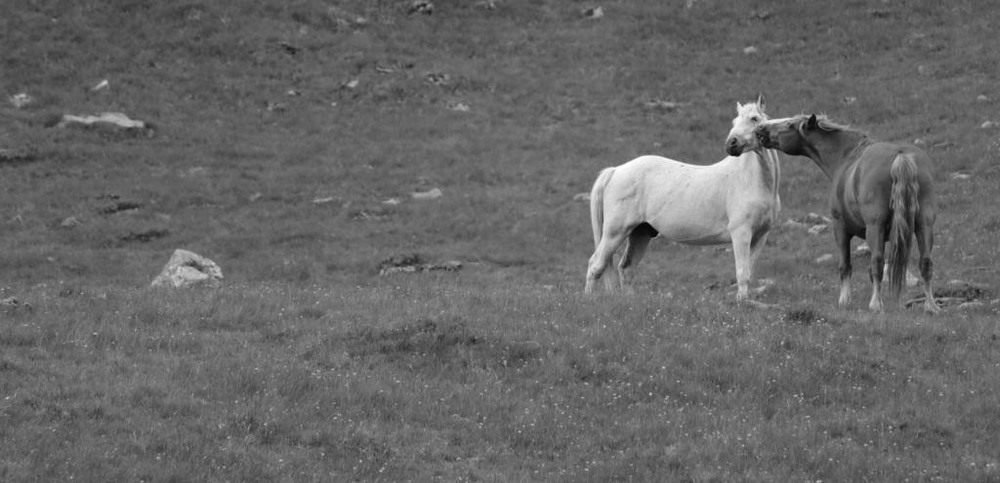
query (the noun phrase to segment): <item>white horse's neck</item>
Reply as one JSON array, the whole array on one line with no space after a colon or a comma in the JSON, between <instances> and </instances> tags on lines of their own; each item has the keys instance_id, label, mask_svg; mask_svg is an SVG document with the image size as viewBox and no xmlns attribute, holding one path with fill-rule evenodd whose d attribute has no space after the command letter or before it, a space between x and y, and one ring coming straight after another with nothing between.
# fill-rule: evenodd
<instances>
[{"instance_id":1,"label":"white horse's neck","mask_svg":"<svg viewBox=\"0 0 1000 483\"><path fill-rule=\"evenodd\" d=\"M758 157L758 164L761 169L760 175L762 184L777 197L778 188L780 180L780 164L776 150L770 149L758 148L753 151Z\"/></svg>"}]
</instances>

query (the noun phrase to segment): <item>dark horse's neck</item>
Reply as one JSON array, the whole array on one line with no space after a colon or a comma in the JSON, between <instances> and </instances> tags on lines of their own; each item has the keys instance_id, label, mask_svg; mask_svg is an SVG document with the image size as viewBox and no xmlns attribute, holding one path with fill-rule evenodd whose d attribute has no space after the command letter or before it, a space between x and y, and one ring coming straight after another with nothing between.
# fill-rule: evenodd
<instances>
[{"instance_id":1,"label":"dark horse's neck","mask_svg":"<svg viewBox=\"0 0 1000 483\"><path fill-rule=\"evenodd\" d=\"M833 132L827 132L806 150L806 155L812 159L831 180L840 167L857 159L863 149L873 142L866 134L860 132L847 130L840 130Z\"/></svg>"}]
</instances>

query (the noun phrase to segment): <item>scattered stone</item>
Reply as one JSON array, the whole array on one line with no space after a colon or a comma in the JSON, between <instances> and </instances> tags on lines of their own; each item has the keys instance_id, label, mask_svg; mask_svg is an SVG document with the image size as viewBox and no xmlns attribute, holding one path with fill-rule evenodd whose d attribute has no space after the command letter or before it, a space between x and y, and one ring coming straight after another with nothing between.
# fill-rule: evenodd
<instances>
[{"instance_id":1,"label":"scattered stone","mask_svg":"<svg viewBox=\"0 0 1000 483\"><path fill-rule=\"evenodd\" d=\"M985 103L990 101L991 99L987 96L983 94L981 94L977 96L976 101L981 103Z\"/></svg>"},{"instance_id":2,"label":"scattered stone","mask_svg":"<svg viewBox=\"0 0 1000 483\"><path fill-rule=\"evenodd\" d=\"M430 72L425 74L425 80L429 83L433 85L440 86L445 86L449 84L451 80L450 76L445 73L434 72Z\"/></svg>"},{"instance_id":3,"label":"scattered stone","mask_svg":"<svg viewBox=\"0 0 1000 483\"><path fill-rule=\"evenodd\" d=\"M338 86L342 89L348 89L352 90L356 88L359 84L359 79L351 79L342 83Z\"/></svg>"},{"instance_id":4,"label":"scattered stone","mask_svg":"<svg viewBox=\"0 0 1000 483\"><path fill-rule=\"evenodd\" d=\"M965 310L977 308L985 306L984 302L978 301L972 301L968 302L964 302L958 305L957 309L961 310Z\"/></svg>"},{"instance_id":5,"label":"scattered stone","mask_svg":"<svg viewBox=\"0 0 1000 483\"><path fill-rule=\"evenodd\" d=\"M582 13L584 17L591 19L598 19L604 17L604 12L602 7L596 6L597 7L592 7L585 9Z\"/></svg>"},{"instance_id":6,"label":"scattered stone","mask_svg":"<svg viewBox=\"0 0 1000 483\"><path fill-rule=\"evenodd\" d=\"M55 127L62 128L78 126L81 127L106 127L128 131L144 133L151 136L154 128L149 124L143 121L131 119L127 115L117 112L105 112L97 115L75 116L77 115L65 114L55 125Z\"/></svg>"},{"instance_id":7,"label":"scattered stone","mask_svg":"<svg viewBox=\"0 0 1000 483\"><path fill-rule=\"evenodd\" d=\"M421 255L415 254L397 255L384 260L378 264L379 274L383 276L396 273L412 273L430 271L457 271L461 269L463 265L460 261L454 260L441 263L426 263Z\"/></svg>"},{"instance_id":8,"label":"scattered stone","mask_svg":"<svg viewBox=\"0 0 1000 483\"><path fill-rule=\"evenodd\" d=\"M414 0L410 5L407 11L407 13L411 15L416 14L431 15L434 11L434 7L433 3L427 0Z\"/></svg>"},{"instance_id":9,"label":"scattered stone","mask_svg":"<svg viewBox=\"0 0 1000 483\"><path fill-rule=\"evenodd\" d=\"M775 304L770 304L754 300L747 299L741 302L754 308L765 310L770 310L779 309L781 305Z\"/></svg>"},{"instance_id":10,"label":"scattered stone","mask_svg":"<svg viewBox=\"0 0 1000 483\"><path fill-rule=\"evenodd\" d=\"M830 262L834 260L834 255L829 253L821 256L815 259L815 263L818 264L825 264Z\"/></svg>"},{"instance_id":11,"label":"scattered stone","mask_svg":"<svg viewBox=\"0 0 1000 483\"><path fill-rule=\"evenodd\" d=\"M36 152L32 149L20 149L16 150L4 149L0 149L0 163L7 164L28 163L36 160L37 158Z\"/></svg>"},{"instance_id":12,"label":"scattered stone","mask_svg":"<svg viewBox=\"0 0 1000 483\"><path fill-rule=\"evenodd\" d=\"M389 198L389 199L382 201L382 204L393 206L399 205L401 202L399 199L395 198Z\"/></svg>"},{"instance_id":13,"label":"scattered stone","mask_svg":"<svg viewBox=\"0 0 1000 483\"><path fill-rule=\"evenodd\" d=\"M23 92L10 96L9 101L15 108L20 109L34 102L34 98L28 94Z\"/></svg>"},{"instance_id":14,"label":"scattered stone","mask_svg":"<svg viewBox=\"0 0 1000 483\"><path fill-rule=\"evenodd\" d=\"M411 193L411 197L416 200L430 200L439 198L443 196L443 192L438 188L434 188L429 190L421 192L415 192Z\"/></svg>"},{"instance_id":15,"label":"scattered stone","mask_svg":"<svg viewBox=\"0 0 1000 483\"><path fill-rule=\"evenodd\" d=\"M959 280L952 280L943 286L934 290L935 300L939 306L958 306L960 309L964 304L971 303L978 303L966 306L966 308L974 308L985 304L983 300L988 300L992 295L992 290L987 285ZM922 295L906 302L904 306L908 307L925 302L925 297Z\"/></svg>"},{"instance_id":16,"label":"scattered stone","mask_svg":"<svg viewBox=\"0 0 1000 483\"><path fill-rule=\"evenodd\" d=\"M255 192L255 193L248 197L248 201L253 202L254 202L260 199L263 195L261 192Z\"/></svg>"},{"instance_id":17,"label":"scattered stone","mask_svg":"<svg viewBox=\"0 0 1000 483\"><path fill-rule=\"evenodd\" d=\"M743 49L743 54L746 55L755 55L759 52L757 47L755 46L748 46Z\"/></svg>"},{"instance_id":18,"label":"scattered stone","mask_svg":"<svg viewBox=\"0 0 1000 483\"><path fill-rule=\"evenodd\" d=\"M869 11L870 15L876 18L890 18L893 14L891 9L883 8L879 8L877 9L870 9Z\"/></svg>"},{"instance_id":19,"label":"scattered stone","mask_svg":"<svg viewBox=\"0 0 1000 483\"><path fill-rule=\"evenodd\" d=\"M827 224L831 223L831 219L825 216L823 216L813 212L809 212L804 218L804 222L808 223L817 224Z\"/></svg>"},{"instance_id":20,"label":"scattered stone","mask_svg":"<svg viewBox=\"0 0 1000 483\"><path fill-rule=\"evenodd\" d=\"M82 224L75 216L71 216L64 219L60 222L60 226L66 228L70 228L78 226Z\"/></svg>"},{"instance_id":21,"label":"scattered stone","mask_svg":"<svg viewBox=\"0 0 1000 483\"><path fill-rule=\"evenodd\" d=\"M347 27L356 29L360 29L366 27L370 21L365 17L361 16L336 6L329 6L327 9L327 14L338 27Z\"/></svg>"},{"instance_id":22,"label":"scattered stone","mask_svg":"<svg viewBox=\"0 0 1000 483\"><path fill-rule=\"evenodd\" d=\"M314 204L324 204L332 202L335 200L335 197L319 197L312 200L313 205Z\"/></svg>"},{"instance_id":23,"label":"scattered stone","mask_svg":"<svg viewBox=\"0 0 1000 483\"><path fill-rule=\"evenodd\" d=\"M90 91L94 92L102 90L108 88L110 85L108 80L106 79L105 79L100 81L100 82L90 89Z\"/></svg>"},{"instance_id":24,"label":"scattered stone","mask_svg":"<svg viewBox=\"0 0 1000 483\"><path fill-rule=\"evenodd\" d=\"M658 99L643 101L643 105L646 109L655 110L660 110L670 112L677 110L682 107L691 106L691 102L677 102Z\"/></svg>"},{"instance_id":25,"label":"scattered stone","mask_svg":"<svg viewBox=\"0 0 1000 483\"><path fill-rule=\"evenodd\" d=\"M999 124L995 122L991 121L986 121L982 124L981 124L980 128L985 130L988 129L992 129L996 128Z\"/></svg>"},{"instance_id":26,"label":"scattered stone","mask_svg":"<svg viewBox=\"0 0 1000 483\"><path fill-rule=\"evenodd\" d=\"M855 254L860 255L870 254L870 246L866 243L868 242L862 242L855 250Z\"/></svg>"},{"instance_id":27,"label":"scattered stone","mask_svg":"<svg viewBox=\"0 0 1000 483\"><path fill-rule=\"evenodd\" d=\"M142 206L140 203L128 201L116 201L99 209L99 213L107 215L123 212L133 212L139 210Z\"/></svg>"},{"instance_id":28,"label":"scattered stone","mask_svg":"<svg viewBox=\"0 0 1000 483\"><path fill-rule=\"evenodd\" d=\"M971 175L966 173L956 172L951 175L952 180L967 180L971 178Z\"/></svg>"},{"instance_id":29,"label":"scattered stone","mask_svg":"<svg viewBox=\"0 0 1000 483\"><path fill-rule=\"evenodd\" d=\"M13 297L9 297L2 299L0 299L0 305L7 306L16 306L20 305L20 303L16 298L12 296Z\"/></svg>"},{"instance_id":30,"label":"scattered stone","mask_svg":"<svg viewBox=\"0 0 1000 483\"><path fill-rule=\"evenodd\" d=\"M590 201L592 195L588 192L581 192L583 193L578 193L573 196L572 200L575 201L580 201L585 202Z\"/></svg>"},{"instance_id":31,"label":"scattered stone","mask_svg":"<svg viewBox=\"0 0 1000 483\"><path fill-rule=\"evenodd\" d=\"M289 55L294 56L302 49L286 41L282 41L277 44Z\"/></svg>"},{"instance_id":32,"label":"scattered stone","mask_svg":"<svg viewBox=\"0 0 1000 483\"><path fill-rule=\"evenodd\" d=\"M923 146L927 144L925 139L921 138L916 138L915 140L914 138L913 144L919 146Z\"/></svg>"},{"instance_id":33,"label":"scattered stone","mask_svg":"<svg viewBox=\"0 0 1000 483\"><path fill-rule=\"evenodd\" d=\"M151 283L151 287L163 287L184 288L198 286L205 286L214 287L220 285L223 278L221 268L213 261L187 250L176 249L161 272Z\"/></svg>"},{"instance_id":34,"label":"scattered stone","mask_svg":"<svg viewBox=\"0 0 1000 483\"><path fill-rule=\"evenodd\" d=\"M453 111L460 112L469 112L471 108L466 103L456 102L458 103L453 103L448 106L448 109Z\"/></svg>"},{"instance_id":35,"label":"scattered stone","mask_svg":"<svg viewBox=\"0 0 1000 483\"><path fill-rule=\"evenodd\" d=\"M33 306L29 303L25 302L23 303L11 295L10 297L0 299L0 307L3 307L5 312L9 314L23 310L28 311L33 311Z\"/></svg>"},{"instance_id":36,"label":"scattered stone","mask_svg":"<svg viewBox=\"0 0 1000 483\"><path fill-rule=\"evenodd\" d=\"M761 294L776 284L775 280L770 278L764 278L758 280L759 285L757 287L750 289L750 292L757 295Z\"/></svg>"},{"instance_id":37,"label":"scattered stone","mask_svg":"<svg viewBox=\"0 0 1000 483\"><path fill-rule=\"evenodd\" d=\"M807 229L807 224L792 219L788 219L783 225L784 227L794 229Z\"/></svg>"},{"instance_id":38,"label":"scattered stone","mask_svg":"<svg viewBox=\"0 0 1000 483\"><path fill-rule=\"evenodd\" d=\"M842 102L846 105L851 105L857 102L857 97L853 96L847 96L842 99Z\"/></svg>"},{"instance_id":39,"label":"scattered stone","mask_svg":"<svg viewBox=\"0 0 1000 483\"><path fill-rule=\"evenodd\" d=\"M140 232L132 232L119 236L118 240L124 243L136 242L143 243L147 243L151 241L165 237L169 234L169 230L163 229L152 229Z\"/></svg>"},{"instance_id":40,"label":"scattered stone","mask_svg":"<svg viewBox=\"0 0 1000 483\"><path fill-rule=\"evenodd\" d=\"M810 227L807 231L810 235L818 235L823 232L827 229L828 225L822 224L818 224Z\"/></svg>"}]
</instances>

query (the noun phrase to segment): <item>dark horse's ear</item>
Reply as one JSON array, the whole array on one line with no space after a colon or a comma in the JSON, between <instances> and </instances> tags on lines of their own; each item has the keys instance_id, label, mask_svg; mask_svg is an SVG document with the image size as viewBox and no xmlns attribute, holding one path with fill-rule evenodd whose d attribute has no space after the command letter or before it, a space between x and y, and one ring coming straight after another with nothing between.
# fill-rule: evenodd
<instances>
[{"instance_id":1,"label":"dark horse's ear","mask_svg":"<svg viewBox=\"0 0 1000 483\"><path fill-rule=\"evenodd\" d=\"M815 114L812 114L808 120L806 126L807 130L813 130L817 128L818 126L818 122Z\"/></svg>"}]
</instances>

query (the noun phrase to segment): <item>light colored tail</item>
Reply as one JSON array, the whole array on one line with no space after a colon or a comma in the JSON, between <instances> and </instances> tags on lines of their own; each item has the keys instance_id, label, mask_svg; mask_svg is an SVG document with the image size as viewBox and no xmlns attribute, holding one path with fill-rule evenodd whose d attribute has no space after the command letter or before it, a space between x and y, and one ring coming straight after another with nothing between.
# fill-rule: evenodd
<instances>
[{"instance_id":1,"label":"light colored tail","mask_svg":"<svg viewBox=\"0 0 1000 483\"><path fill-rule=\"evenodd\" d=\"M888 272L889 292L894 299L898 299L903 287L914 229L915 215L918 209L919 185L916 178L917 172L916 164L910 155L901 153L897 155L891 166L890 173L892 180L890 207L893 213L886 252L886 259L888 266Z\"/></svg>"},{"instance_id":2,"label":"light colored tail","mask_svg":"<svg viewBox=\"0 0 1000 483\"><path fill-rule=\"evenodd\" d=\"M602 170L596 179L591 191L590 204L592 228L593 232L595 249L600 242L602 237L604 219L604 191L614 172L615 167L610 167Z\"/></svg>"}]
</instances>

